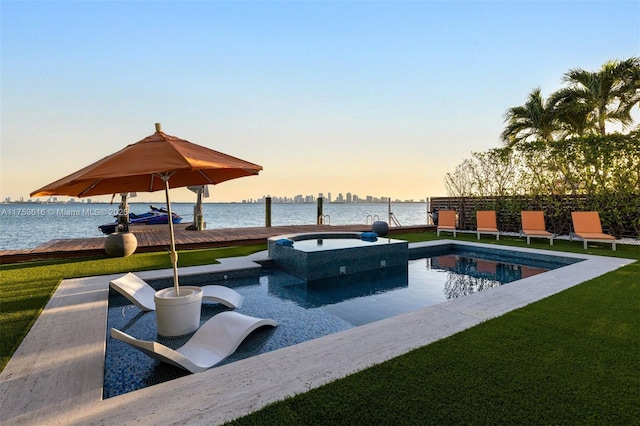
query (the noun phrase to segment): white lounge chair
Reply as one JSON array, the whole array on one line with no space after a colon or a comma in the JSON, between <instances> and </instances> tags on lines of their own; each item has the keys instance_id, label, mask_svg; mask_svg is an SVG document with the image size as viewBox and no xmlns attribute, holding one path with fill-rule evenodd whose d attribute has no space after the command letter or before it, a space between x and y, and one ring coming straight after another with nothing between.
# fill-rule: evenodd
<instances>
[{"instance_id":1,"label":"white lounge chair","mask_svg":"<svg viewBox=\"0 0 640 426\"><path fill-rule=\"evenodd\" d=\"M155 310L155 304L154 297L156 290L143 280L133 273L127 273L127 274L110 282L110 286L137 306L144 311L151 311ZM208 285L202 287L203 293L203 300L220 303L231 308L240 308L243 301L243 296L230 288L218 285Z\"/></svg>"},{"instance_id":2,"label":"white lounge chair","mask_svg":"<svg viewBox=\"0 0 640 426\"><path fill-rule=\"evenodd\" d=\"M277 326L277 322L270 319L260 319L235 312L227 311L216 315L203 324L188 341L185 345L175 350L157 342L140 340L133 337L117 329L111 328L111 337L120 340L134 347L154 359L168 363L193 373L201 372L216 365L233 353L244 339L256 329L263 326Z\"/></svg>"}]
</instances>

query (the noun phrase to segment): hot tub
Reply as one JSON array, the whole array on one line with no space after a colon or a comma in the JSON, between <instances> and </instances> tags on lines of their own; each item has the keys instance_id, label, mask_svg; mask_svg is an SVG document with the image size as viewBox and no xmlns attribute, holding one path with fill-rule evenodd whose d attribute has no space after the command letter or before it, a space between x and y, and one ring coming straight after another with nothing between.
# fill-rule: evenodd
<instances>
[{"instance_id":1,"label":"hot tub","mask_svg":"<svg viewBox=\"0 0 640 426\"><path fill-rule=\"evenodd\" d=\"M408 242L380 237L373 239L370 233L330 233L311 233L286 235L270 238L268 242L269 257L273 260L274 266L285 272L307 281L319 280L337 276L363 272L397 266L406 266L408 261Z\"/></svg>"}]
</instances>

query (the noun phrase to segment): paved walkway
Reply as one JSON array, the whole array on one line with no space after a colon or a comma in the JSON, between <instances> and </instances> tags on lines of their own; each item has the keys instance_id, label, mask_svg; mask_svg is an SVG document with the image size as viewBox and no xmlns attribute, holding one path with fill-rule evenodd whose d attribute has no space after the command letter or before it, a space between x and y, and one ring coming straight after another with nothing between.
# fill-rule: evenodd
<instances>
[{"instance_id":1,"label":"paved walkway","mask_svg":"<svg viewBox=\"0 0 640 426\"><path fill-rule=\"evenodd\" d=\"M581 262L468 296L253 357L105 400L101 399L104 362L108 289L109 276L64 280L0 376L0 423L41 425L136 424L219 424L255 411L270 403L304 392L451 335L633 262L627 259L563 253L562 256L586 259ZM221 264L181 269L181 274L223 270L256 266L253 260L267 255L261 253L246 258L222 259ZM446 244L477 245L472 243L449 240L414 243L410 247ZM171 270L140 272L143 278L170 276ZM508 250L528 253L559 254L542 250L509 247Z\"/></svg>"}]
</instances>

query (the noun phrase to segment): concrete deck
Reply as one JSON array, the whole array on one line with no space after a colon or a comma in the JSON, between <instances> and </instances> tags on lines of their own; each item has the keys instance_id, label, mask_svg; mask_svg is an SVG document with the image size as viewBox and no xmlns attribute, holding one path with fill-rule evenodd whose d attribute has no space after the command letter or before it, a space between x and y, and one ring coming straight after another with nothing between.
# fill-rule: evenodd
<instances>
[{"instance_id":1,"label":"concrete deck","mask_svg":"<svg viewBox=\"0 0 640 426\"><path fill-rule=\"evenodd\" d=\"M122 274L67 280L62 282L27 336L0 375L0 424L67 425L110 424L218 424L248 414L268 404L322 385L456 333L633 262L628 259L561 253L561 256L581 258L585 261L468 296L229 364L105 400L101 400L103 375L109 280ZM256 266L253 260L266 256L264 252L247 258L221 259L221 264L181 269L181 274L217 271ZM486 245L452 240L413 243L410 247L445 244ZM171 270L138 273L145 279L171 276ZM550 251L510 247L514 252L560 254Z\"/></svg>"}]
</instances>

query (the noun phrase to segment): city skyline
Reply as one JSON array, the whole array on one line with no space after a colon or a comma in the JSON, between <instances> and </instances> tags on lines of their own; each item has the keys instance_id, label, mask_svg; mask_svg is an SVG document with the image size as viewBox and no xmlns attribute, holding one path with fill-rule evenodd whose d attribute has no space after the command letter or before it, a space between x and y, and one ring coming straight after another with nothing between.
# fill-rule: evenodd
<instances>
[{"instance_id":1,"label":"city skyline","mask_svg":"<svg viewBox=\"0 0 640 426\"><path fill-rule=\"evenodd\" d=\"M320 193L316 196L311 194L304 195L298 194L291 196L265 195L255 199L251 198L234 201L236 203L264 203L266 198L271 198L273 203L316 203L319 197L329 203L386 203L390 201L397 203L405 203L426 202L426 197L418 200L412 199L393 199L392 197L368 195L362 196L348 192L344 193L340 192L334 199L332 192L327 192L325 197L324 193ZM11 199L11 197L5 197L2 202L7 203L104 203L103 197L82 198L78 198L62 196L50 196L47 198L27 198L21 197L17 199ZM146 199L138 201L138 193L136 196L127 200L131 203L145 203L150 202ZM119 202L120 197L115 197L112 202ZM142 194L142 198L148 194ZM205 198L203 202L208 202Z\"/></svg>"},{"instance_id":2,"label":"city skyline","mask_svg":"<svg viewBox=\"0 0 640 426\"><path fill-rule=\"evenodd\" d=\"M265 198L271 198L272 202L283 203L314 203L321 197L329 203L357 203L361 202L368 203L385 203L390 200L393 202L425 202L424 198L419 200L409 199L402 200L400 199L394 199L391 197L367 195L363 197L347 191L344 195L341 191L334 199L331 192L327 192L325 197L324 193L320 193L316 196L311 194L304 195L302 194L298 194L294 196L273 196L269 195L261 197L257 199L246 199L241 202L264 202Z\"/></svg>"}]
</instances>

